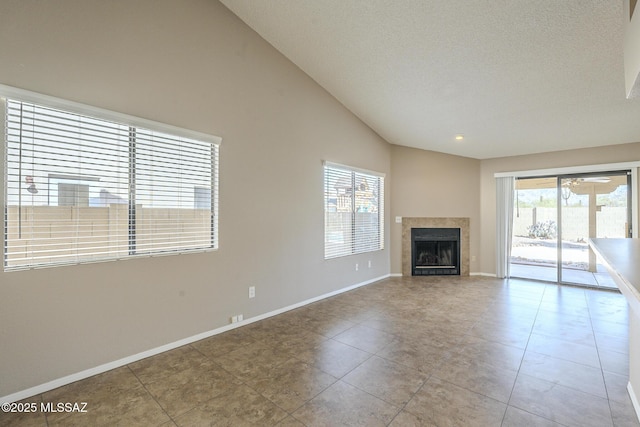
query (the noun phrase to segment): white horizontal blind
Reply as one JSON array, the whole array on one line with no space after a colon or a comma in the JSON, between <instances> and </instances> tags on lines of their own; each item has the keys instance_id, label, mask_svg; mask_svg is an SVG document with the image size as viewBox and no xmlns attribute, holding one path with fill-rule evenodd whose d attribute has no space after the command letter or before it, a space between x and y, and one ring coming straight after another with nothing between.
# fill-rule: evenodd
<instances>
[{"instance_id":1,"label":"white horizontal blind","mask_svg":"<svg viewBox=\"0 0 640 427\"><path fill-rule=\"evenodd\" d=\"M112 259L137 255L211 248L216 246L217 145L183 137L179 137L147 129L9 98L6 103L6 192L4 270Z\"/></svg>"},{"instance_id":2,"label":"white horizontal blind","mask_svg":"<svg viewBox=\"0 0 640 427\"><path fill-rule=\"evenodd\" d=\"M325 259L384 249L384 177L379 175L371 174L346 167L326 163L324 169L325 250Z\"/></svg>"},{"instance_id":3,"label":"white horizontal blind","mask_svg":"<svg viewBox=\"0 0 640 427\"><path fill-rule=\"evenodd\" d=\"M354 222L353 199L353 191L352 193L354 175L351 171L325 165L324 172L324 189L325 197L324 203L325 219L325 259L343 256L352 254L354 250Z\"/></svg>"},{"instance_id":4,"label":"white horizontal blind","mask_svg":"<svg viewBox=\"0 0 640 427\"><path fill-rule=\"evenodd\" d=\"M216 199L211 196L213 173L212 162L214 145L138 128L135 134L135 168L134 172L136 210L135 225L135 245L137 253L151 253L170 250L203 248L212 247L212 212L211 201Z\"/></svg>"}]
</instances>

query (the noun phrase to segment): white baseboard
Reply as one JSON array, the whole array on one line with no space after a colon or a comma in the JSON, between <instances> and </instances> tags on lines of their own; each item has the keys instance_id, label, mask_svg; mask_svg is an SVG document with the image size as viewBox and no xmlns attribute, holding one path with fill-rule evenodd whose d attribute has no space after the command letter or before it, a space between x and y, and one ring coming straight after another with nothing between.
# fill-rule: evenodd
<instances>
[{"instance_id":1,"label":"white baseboard","mask_svg":"<svg viewBox=\"0 0 640 427\"><path fill-rule=\"evenodd\" d=\"M0 397L0 403L14 402L55 389L59 387L103 373L152 356L210 337L230 330L256 322L336 295L382 280L392 275L388 274L362 282L321 295L295 304L244 320L236 323L230 324L145 351L134 355L123 358L50 381L6 396Z\"/></svg>"},{"instance_id":2,"label":"white baseboard","mask_svg":"<svg viewBox=\"0 0 640 427\"><path fill-rule=\"evenodd\" d=\"M401 277L403 276L402 273L393 273L389 274L389 277Z\"/></svg>"},{"instance_id":3,"label":"white baseboard","mask_svg":"<svg viewBox=\"0 0 640 427\"><path fill-rule=\"evenodd\" d=\"M636 416L639 422L640 420L640 402L638 399L637 395L636 395L630 382L627 385L627 389L632 402L633 406L635 410Z\"/></svg>"},{"instance_id":4,"label":"white baseboard","mask_svg":"<svg viewBox=\"0 0 640 427\"><path fill-rule=\"evenodd\" d=\"M496 274L492 273L474 272L472 272L471 271L470 276L478 276L491 277L495 278L496 276Z\"/></svg>"}]
</instances>

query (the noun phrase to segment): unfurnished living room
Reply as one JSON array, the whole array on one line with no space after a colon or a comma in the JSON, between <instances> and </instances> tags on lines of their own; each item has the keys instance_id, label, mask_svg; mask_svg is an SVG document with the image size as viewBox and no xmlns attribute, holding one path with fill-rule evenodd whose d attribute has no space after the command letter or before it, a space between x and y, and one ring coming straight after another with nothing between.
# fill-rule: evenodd
<instances>
[{"instance_id":1,"label":"unfurnished living room","mask_svg":"<svg viewBox=\"0 0 640 427\"><path fill-rule=\"evenodd\" d=\"M0 5L0 179L3 221L0 289L0 426L640 426L640 241L638 235L640 144L640 19L635 0L438 1L432 0L1 0Z\"/></svg>"}]
</instances>

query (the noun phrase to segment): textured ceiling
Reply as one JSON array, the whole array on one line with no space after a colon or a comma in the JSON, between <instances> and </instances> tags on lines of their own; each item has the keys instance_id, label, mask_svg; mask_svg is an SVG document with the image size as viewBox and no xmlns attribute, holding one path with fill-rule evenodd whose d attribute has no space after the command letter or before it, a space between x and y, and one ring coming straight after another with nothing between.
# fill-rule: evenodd
<instances>
[{"instance_id":1,"label":"textured ceiling","mask_svg":"<svg viewBox=\"0 0 640 427\"><path fill-rule=\"evenodd\" d=\"M585 0L265 0L220 0L234 13L390 143L481 159L640 141L640 98L626 99L623 62L623 35L624 17L622 1ZM455 134L464 134L464 141L455 141Z\"/></svg>"}]
</instances>

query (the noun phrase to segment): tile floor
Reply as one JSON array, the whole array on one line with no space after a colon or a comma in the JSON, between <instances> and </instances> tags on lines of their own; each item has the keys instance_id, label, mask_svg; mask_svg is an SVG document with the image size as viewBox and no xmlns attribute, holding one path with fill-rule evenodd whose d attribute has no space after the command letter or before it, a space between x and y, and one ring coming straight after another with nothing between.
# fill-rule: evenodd
<instances>
[{"instance_id":1,"label":"tile floor","mask_svg":"<svg viewBox=\"0 0 640 427\"><path fill-rule=\"evenodd\" d=\"M15 416L0 413L0 425L51 426L200 426L204 425L313 426L640 426L626 390L628 358L627 306L623 296L615 292L554 285L522 280L506 281L488 278L391 278L122 367L33 397L27 402L87 402L87 413L38 413Z\"/></svg>"}]
</instances>

